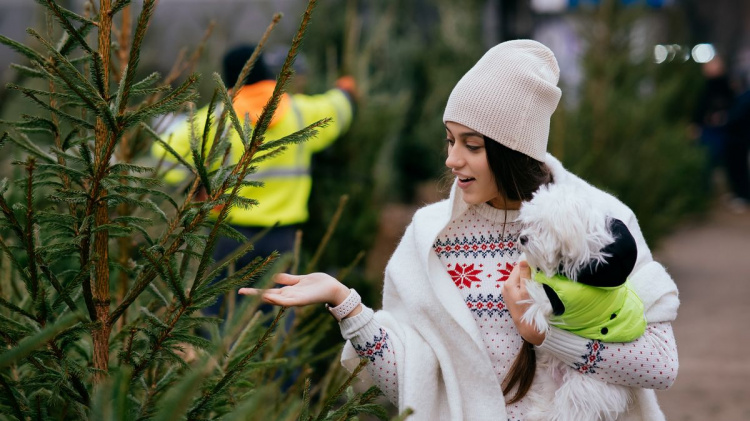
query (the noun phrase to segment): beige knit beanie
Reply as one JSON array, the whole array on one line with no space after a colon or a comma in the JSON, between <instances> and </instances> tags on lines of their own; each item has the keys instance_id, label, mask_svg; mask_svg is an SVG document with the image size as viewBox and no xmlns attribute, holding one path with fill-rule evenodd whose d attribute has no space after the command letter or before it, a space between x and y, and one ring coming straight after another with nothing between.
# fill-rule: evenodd
<instances>
[{"instance_id":1,"label":"beige knit beanie","mask_svg":"<svg viewBox=\"0 0 750 421\"><path fill-rule=\"evenodd\" d=\"M553 53L541 43L531 40L514 40L499 44L488 51L461 79L454 88L448 100L443 117L443 122L450 121L464 125L508 147L542 162L545 158L551 117L561 97L561 90L556 86L559 78L559 68Z\"/></svg>"}]
</instances>

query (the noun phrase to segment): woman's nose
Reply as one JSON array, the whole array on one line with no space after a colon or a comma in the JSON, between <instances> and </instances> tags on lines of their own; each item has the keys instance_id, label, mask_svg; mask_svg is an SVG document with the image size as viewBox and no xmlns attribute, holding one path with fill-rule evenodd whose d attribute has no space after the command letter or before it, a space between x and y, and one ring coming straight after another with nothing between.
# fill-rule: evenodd
<instances>
[{"instance_id":1,"label":"woman's nose","mask_svg":"<svg viewBox=\"0 0 750 421\"><path fill-rule=\"evenodd\" d=\"M457 147L449 147L447 157L445 163L448 168L455 169L463 167L463 160Z\"/></svg>"}]
</instances>

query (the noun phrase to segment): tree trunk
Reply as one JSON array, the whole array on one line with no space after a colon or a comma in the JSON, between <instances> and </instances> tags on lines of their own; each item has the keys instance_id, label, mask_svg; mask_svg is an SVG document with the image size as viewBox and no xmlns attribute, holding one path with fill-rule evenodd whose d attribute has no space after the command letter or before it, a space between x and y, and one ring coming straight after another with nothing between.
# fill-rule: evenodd
<instances>
[{"instance_id":1,"label":"tree trunk","mask_svg":"<svg viewBox=\"0 0 750 421\"><path fill-rule=\"evenodd\" d=\"M92 333L94 352L94 368L99 370L94 377L94 382L99 383L107 377L109 354L109 338L111 330L109 323L109 307L110 303L109 272L108 233L105 229L95 233L94 238L93 250L96 257L92 290L98 323ZM98 41L98 52L101 58L103 70L103 90L101 94L105 100L109 101L109 83L110 51L112 20L110 0L100 0L100 15ZM107 160L101 158L105 151L110 134L102 118L97 118L95 129L95 151L98 169L109 164ZM99 227L109 223L107 203L96 203L94 214L95 226ZM99 194L93 200L97 200L107 194L105 190L99 190Z\"/></svg>"}]
</instances>

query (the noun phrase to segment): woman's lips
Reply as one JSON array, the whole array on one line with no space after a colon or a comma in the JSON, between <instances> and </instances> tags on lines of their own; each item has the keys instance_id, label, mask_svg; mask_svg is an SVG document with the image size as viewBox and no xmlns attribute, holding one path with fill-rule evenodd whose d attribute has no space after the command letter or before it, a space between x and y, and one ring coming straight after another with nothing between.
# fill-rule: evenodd
<instances>
[{"instance_id":1,"label":"woman's lips","mask_svg":"<svg viewBox=\"0 0 750 421\"><path fill-rule=\"evenodd\" d=\"M468 188L475 180L474 178L469 177L465 178L461 177L457 177L458 183L457 183L459 188L464 189Z\"/></svg>"}]
</instances>

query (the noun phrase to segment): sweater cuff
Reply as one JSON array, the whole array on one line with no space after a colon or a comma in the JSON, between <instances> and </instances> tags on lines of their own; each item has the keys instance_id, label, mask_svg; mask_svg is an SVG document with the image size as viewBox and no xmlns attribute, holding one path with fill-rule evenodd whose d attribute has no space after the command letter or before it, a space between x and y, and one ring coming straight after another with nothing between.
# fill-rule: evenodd
<instances>
[{"instance_id":1,"label":"sweater cuff","mask_svg":"<svg viewBox=\"0 0 750 421\"><path fill-rule=\"evenodd\" d=\"M361 312L354 316L343 319L339 322L341 333L344 339L350 340L357 336L371 332L368 331L379 332L379 326L374 321L374 313L372 309L362 304L362 308Z\"/></svg>"},{"instance_id":2,"label":"sweater cuff","mask_svg":"<svg viewBox=\"0 0 750 421\"><path fill-rule=\"evenodd\" d=\"M571 365L580 362L581 356L589 354L587 346L591 340L558 328L551 327L546 334L544 342L535 348L550 352L563 362Z\"/></svg>"}]
</instances>

